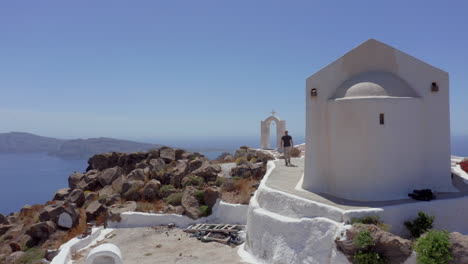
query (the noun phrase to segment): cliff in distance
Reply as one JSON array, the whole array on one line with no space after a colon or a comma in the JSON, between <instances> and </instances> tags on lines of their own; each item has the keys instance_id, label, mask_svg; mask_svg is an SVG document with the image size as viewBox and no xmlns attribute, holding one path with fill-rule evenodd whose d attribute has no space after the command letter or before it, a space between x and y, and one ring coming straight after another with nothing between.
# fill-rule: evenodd
<instances>
[{"instance_id":1,"label":"cliff in distance","mask_svg":"<svg viewBox=\"0 0 468 264\"><path fill-rule=\"evenodd\" d=\"M62 158L73 159L86 159L95 154L110 152L131 152L146 151L161 145L136 142L132 141L109 138L100 138L80 139L66 140L40 136L28 133L20 132L12 132L8 133L0 133L0 153L45 153Z\"/></svg>"}]
</instances>

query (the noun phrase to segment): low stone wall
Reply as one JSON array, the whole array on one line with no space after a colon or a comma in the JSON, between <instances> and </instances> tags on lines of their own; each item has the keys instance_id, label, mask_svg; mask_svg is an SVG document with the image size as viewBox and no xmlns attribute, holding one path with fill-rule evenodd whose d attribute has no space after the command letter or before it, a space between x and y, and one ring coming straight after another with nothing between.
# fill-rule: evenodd
<instances>
[{"instance_id":1,"label":"low stone wall","mask_svg":"<svg viewBox=\"0 0 468 264\"><path fill-rule=\"evenodd\" d=\"M72 254L88 246L100 236L102 232L103 228L101 227L99 228L93 228L92 233L88 236L82 239L74 238L64 244L60 248L60 252L55 256L51 262L51 264L67 264L72 263Z\"/></svg>"},{"instance_id":2,"label":"low stone wall","mask_svg":"<svg viewBox=\"0 0 468 264\"><path fill-rule=\"evenodd\" d=\"M108 226L112 228L122 228L145 227L173 224L183 228L196 223L205 223L210 222L228 224L246 224L247 218L248 205L234 204L226 203L218 199L218 200L213 209L212 215L194 220L184 215L172 214L155 214L136 212L126 212L121 214L121 222L108 222Z\"/></svg>"}]
</instances>

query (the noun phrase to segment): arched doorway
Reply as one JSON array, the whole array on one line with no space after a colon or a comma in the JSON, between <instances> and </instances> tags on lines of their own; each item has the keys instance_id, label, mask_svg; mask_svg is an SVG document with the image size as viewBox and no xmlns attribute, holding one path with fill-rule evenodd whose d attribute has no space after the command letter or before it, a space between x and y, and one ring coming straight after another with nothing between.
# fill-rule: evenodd
<instances>
[{"instance_id":1,"label":"arched doorway","mask_svg":"<svg viewBox=\"0 0 468 264\"><path fill-rule=\"evenodd\" d=\"M271 116L270 116L263 121L261 121L261 149L270 149L270 130L271 122L275 122L276 126L276 136L277 134L276 143L276 147L279 151L281 148L281 138L286 128L286 124L285 120L281 120L280 118L276 116L275 112L273 111Z\"/></svg>"}]
</instances>

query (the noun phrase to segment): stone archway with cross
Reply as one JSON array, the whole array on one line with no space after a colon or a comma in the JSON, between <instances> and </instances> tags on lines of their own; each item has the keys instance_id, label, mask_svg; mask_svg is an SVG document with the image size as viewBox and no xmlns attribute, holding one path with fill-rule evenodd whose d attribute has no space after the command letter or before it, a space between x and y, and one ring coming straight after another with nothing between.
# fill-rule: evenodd
<instances>
[{"instance_id":1,"label":"stone archway with cross","mask_svg":"<svg viewBox=\"0 0 468 264\"><path fill-rule=\"evenodd\" d=\"M271 122L275 122L277 131L276 136L277 134L276 143L276 148L281 151L281 138L284 133L286 129L286 122L285 120L281 120L280 118L276 116L276 112L273 110L270 116L263 121L261 121L261 149L270 149L270 130Z\"/></svg>"}]
</instances>

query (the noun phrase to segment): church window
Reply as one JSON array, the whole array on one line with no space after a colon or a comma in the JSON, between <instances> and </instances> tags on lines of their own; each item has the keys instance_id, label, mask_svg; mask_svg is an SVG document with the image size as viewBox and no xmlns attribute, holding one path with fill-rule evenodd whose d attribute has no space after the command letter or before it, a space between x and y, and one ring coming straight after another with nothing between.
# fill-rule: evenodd
<instances>
[{"instance_id":1,"label":"church window","mask_svg":"<svg viewBox=\"0 0 468 264\"><path fill-rule=\"evenodd\" d=\"M439 91L439 87L437 83L436 82L432 82L431 87L431 91L433 92L437 92Z\"/></svg>"}]
</instances>

